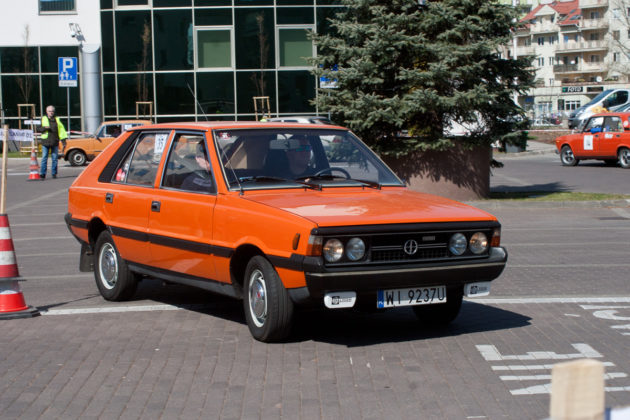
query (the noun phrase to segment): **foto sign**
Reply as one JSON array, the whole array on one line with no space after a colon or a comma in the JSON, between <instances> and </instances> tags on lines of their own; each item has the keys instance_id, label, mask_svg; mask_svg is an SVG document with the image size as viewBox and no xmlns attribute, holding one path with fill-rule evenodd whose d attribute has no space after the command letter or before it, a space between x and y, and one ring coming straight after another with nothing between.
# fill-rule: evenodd
<instances>
[{"instance_id":1,"label":"foto sign","mask_svg":"<svg viewBox=\"0 0 630 420\"><path fill-rule=\"evenodd\" d=\"M58 57L58 77L59 87L77 87L77 57Z\"/></svg>"}]
</instances>

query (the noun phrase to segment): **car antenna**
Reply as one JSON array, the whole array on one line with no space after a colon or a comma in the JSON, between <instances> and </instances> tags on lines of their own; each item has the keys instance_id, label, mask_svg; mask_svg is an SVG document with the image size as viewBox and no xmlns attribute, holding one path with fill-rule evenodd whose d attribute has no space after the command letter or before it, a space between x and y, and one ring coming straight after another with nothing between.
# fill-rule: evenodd
<instances>
[{"instance_id":1,"label":"car antenna","mask_svg":"<svg viewBox=\"0 0 630 420\"><path fill-rule=\"evenodd\" d=\"M189 83L186 83L188 88L196 103L198 107L201 111L204 116L205 120L208 121L208 118L206 114L200 104L194 92L190 86Z\"/></svg>"}]
</instances>

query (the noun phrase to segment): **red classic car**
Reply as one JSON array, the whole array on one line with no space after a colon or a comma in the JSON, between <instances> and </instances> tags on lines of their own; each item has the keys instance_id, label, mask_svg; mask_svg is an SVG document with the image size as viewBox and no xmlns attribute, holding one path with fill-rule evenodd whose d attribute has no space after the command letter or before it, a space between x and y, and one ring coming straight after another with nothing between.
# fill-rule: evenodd
<instances>
[{"instance_id":1,"label":"red classic car","mask_svg":"<svg viewBox=\"0 0 630 420\"><path fill-rule=\"evenodd\" d=\"M630 168L630 113L624 112L611 112L592 115L576 133L559 137L555 140L557 151L559 152L562 164L566 166L575 166L580 160L591 159L598 159L610 164L619 163L622 168Z\"/></svg>"}]
</instances>

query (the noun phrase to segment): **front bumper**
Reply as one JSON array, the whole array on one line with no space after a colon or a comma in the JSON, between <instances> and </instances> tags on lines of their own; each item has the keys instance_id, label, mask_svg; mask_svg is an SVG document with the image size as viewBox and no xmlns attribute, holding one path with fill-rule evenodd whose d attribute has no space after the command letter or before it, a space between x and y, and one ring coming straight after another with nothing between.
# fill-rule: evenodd
<instances>
[{"instance_id":1,"label":"front bumper","mask_svg":"<svg viewBox=\"0 0 630 420\"><path fill-rule=\"evenodd\" d=\"M311 299L322 299L325 293L339 291L354 291L359 295L367 295L374 294L380 289L410 288L437 285L444 285L450 288L455 287L461 287L467 283L491 281L497 278L502 272L507 262L507 251L501 247L491 248L488 258L451 262L441 262L429 264L402 265L374 267L367 269L361 267L351 270L326 270L315 258L311 259L307 257L304 261L304 265L307 287L289 290L290 295L296 303Z\"/></svg>"}]
</instances>

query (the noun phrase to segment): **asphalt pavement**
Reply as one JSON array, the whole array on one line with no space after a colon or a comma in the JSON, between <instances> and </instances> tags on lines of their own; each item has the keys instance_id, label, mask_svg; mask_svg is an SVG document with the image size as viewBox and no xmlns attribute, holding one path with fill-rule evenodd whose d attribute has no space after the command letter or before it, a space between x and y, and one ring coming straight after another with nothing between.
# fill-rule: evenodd
<instances>
[{"instance_id":1,"label":"asphalt pavement","mask_svg":"<svg viewBox=\"0 0 630 420\"><path fill-rule=\"evenodd\" d=\"M240 302L182 286L168 285L146 278L131 302L106 302L99 296L92 274L78 271L79 246L62 221L67 207L67 188L81 169L62 164L58 180L28 181L28 159L12 159L8 167L7 210L26 302L41 311L41 317L0 321L0 419L144 418L149 419L251 419L370 419L393 418L453 419L540 419L548 417L551 367L558 362L587 357L602 361L606 370L606 406L630 406L630 293L627 239L630 228L630 202L557 203L546 206L512 206L494 199L477 203L497 216L502 224L502 243L509 252L508 267L493 284L490 297L465 300L461 314L447 329L418 324L409 308L368 314L351 311L299 312L293 334L286 343L264 344L251 339ZM572 168L562 167L553 151L536 152L530 151L498 157L505 165L493 172L493 188L525 187L524 183L545 184L536 179L542 171L546 177L585 179L595 169L602 185L616 184L616 177L630 174L618 168L582 165ZM582 190L582 184L548 179L558 189Z\"/></svg>"}]
</instances>

